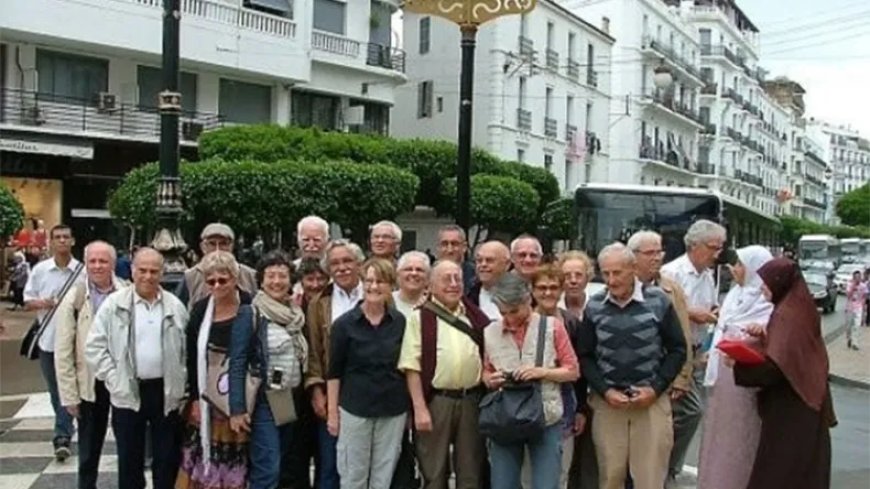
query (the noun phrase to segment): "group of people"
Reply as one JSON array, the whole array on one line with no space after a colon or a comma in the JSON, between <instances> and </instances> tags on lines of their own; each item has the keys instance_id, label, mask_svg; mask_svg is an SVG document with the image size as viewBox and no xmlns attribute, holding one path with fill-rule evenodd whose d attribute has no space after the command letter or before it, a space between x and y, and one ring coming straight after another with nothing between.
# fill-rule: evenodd
<instances>
[{"instance_id":1,"label":"group of people","mask_svg":"<svg viewBox=\"0 0 870 489\"><path fill-rule=\"evenodd\" d=\"M757 245L739 249L730 265L735 284L720 306L714 270L728 241L724 227L700 219L685 233L686 254L665 265L661 235L645 230L601 249L595 261L606 288L591 295L586 289L596 270L592 259L581 251L568 251L545 264L539 240L523 234L509 244L490 240L477 246L470 263L464 230L450 225L439 230L436 262L418 250L399 254L402 230L387 220L371 226L368 258L361 247L346 239L330 239L328 222L311 215L297 223L298 259L277 252L267 253L254 270L233 257L235 234L218 222L204 227L199 244L203 257L172 292L161 288L163 256L152 248L140 248L132 259L132 284L115 276L116 249L102 240L88 243L82 265L71 254L74 238L66 225L50 230L52 257L35 266L24 290L24 301L45 325L38 340L39 358L56 416L54 444L56 458L67 459L75 423L79 438L79 489L94 489L110 417L117 446L119 488L144 489L146 440L150 440L154 489L260 489L318 487L322 489L411 489L446 489L451 478L456 489L676 488L690 442L703 423L698 488L709 489L829 488L831 426L835 423L827 381L828 364L817 311L796 264ZM481 418L490 419L503 392L534 387L536 424L510 436L481 435ZM739 340L764 354L763 363L741 363L715 348L722 340ZM500 421L511 427L521 414L503 406Z\"/></svg>"}]
</instances>

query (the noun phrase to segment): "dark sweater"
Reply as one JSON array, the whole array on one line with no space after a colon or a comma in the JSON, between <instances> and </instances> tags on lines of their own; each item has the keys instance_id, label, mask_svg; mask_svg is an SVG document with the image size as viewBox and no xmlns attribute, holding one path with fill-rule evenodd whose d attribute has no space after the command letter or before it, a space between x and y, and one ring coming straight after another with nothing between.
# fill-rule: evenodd
<instances>
[{"instance_id":1,"label":"dark sweater","mask_svg":"<svg viewBox=\"0 0 870 489\"><path fill-rule=\"evenodd\" d=\"M643 302L633 299L623 309L606 298L607 291L603 291L591 297L585 311L579 339L579 353L583 375L593 390L602 396L610 388L621 390L630 387L650 386L660 395L668 388L680 371L686 357L686 342L677 315L666 294L658 287L648 287L642 290Z\"/></svg>"}]
</instances>

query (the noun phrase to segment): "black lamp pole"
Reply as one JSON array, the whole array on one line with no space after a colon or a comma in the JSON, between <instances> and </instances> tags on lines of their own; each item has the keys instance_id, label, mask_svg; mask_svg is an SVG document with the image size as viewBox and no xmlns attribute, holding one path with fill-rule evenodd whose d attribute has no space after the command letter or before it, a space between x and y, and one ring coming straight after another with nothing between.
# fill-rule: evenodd
<instances>
[{"instance_id":1,"label":"black lamp pole","mask_svg":"<svg viewBox=\"0 0 870 489\"><path fill-rule=\"evenodd\" d=\"M458 136L457 181L457 204L456 223L468 233L471 221L470 210L470 181L471 159L472 123L472 107L474 72L474 66L477 26L472 24L461 26L461 45L460 102Z\"/></svg>"}]
</instances>

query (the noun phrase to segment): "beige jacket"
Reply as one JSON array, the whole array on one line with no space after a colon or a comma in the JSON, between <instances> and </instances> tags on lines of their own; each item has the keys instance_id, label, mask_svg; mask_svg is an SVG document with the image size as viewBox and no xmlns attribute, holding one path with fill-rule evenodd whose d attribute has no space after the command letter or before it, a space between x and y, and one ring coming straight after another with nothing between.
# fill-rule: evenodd
<instances>
[{"instance_id":1,"label":"beige jacket","mask_svg":"<svg viewBox=\"0 0 870 489\"><path fill-rule=\"evenodd\" d=\"M60 399L63 406L76 406L82 401L95 402L94 377L85 360L85 345L95 313L92 309L87 281L79 281L67 294L59 305L56 314L55 355L55 369ZM113 290L118 290L128 285L125 281L113 276Z\"/></svg>"},{"instance_id":2,"label":"beige jacket","mask_svg":"<svg viewBox=\"0 0 870 489\"><path fill-rule=\"evenodd\" d=\"M690 390L693 380L693 363L692 338L691 325L689 319L687 298L683 289L677 282L660 275L658 278L658 285L670 298L681 325L687 345L686 352L686 360L681 371L673 382L672 387L685 391Z\"/></svg>"}]
</instances>

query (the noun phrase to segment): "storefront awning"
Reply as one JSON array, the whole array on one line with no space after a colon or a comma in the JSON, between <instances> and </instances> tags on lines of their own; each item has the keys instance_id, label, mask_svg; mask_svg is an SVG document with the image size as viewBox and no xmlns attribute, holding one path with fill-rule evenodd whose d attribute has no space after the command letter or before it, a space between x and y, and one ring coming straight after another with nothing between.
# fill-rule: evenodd
<instances>
[{"instance_id":1,"label":"storefront awning","mask_svg":"<svg viewBox=\"0 0 870 489\"><path fill-rule=\"evenodd\" d=\"M47 136L36 136L10 135L6 133L0 136L0 150L20 153L41 154L57 156L64 156L82 159L93 159L94 151L93 143L89 141L82 141L58 139Z\"/></svg>"}]
</instances>

